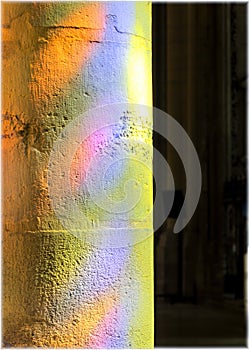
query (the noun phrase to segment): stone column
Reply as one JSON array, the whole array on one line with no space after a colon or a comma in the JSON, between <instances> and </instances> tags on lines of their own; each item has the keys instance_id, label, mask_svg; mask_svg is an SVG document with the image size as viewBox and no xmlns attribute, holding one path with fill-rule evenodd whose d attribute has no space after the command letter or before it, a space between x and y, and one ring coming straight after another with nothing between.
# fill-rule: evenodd
<instances>
[{"instance_id":1,"label":"stone column","mask_svg":"<svg viewBox=\"0 0 250 350\"><path fill-rule=\"evenodd\" d=\"M150 4L145 2L50 2L26 3L3 3L3 144L3 253L3 332L5 344L17 347L112 348L149 348L153 346L153 250L152 235L136 244L117 247L97 246L78 238L63 225L54 210L48 188L48 165L52 149L64 129L74 120L88 111L103 105L125 102L151 105L151 13ZM151 203L152 183L148 180L145 208ZM95 214L87 204L83 202L83 211L89 215ZM147 229L152 229L152 220L147 223ZM112 227L112 217L109 222Z\"/></svg>"}]
</instances>

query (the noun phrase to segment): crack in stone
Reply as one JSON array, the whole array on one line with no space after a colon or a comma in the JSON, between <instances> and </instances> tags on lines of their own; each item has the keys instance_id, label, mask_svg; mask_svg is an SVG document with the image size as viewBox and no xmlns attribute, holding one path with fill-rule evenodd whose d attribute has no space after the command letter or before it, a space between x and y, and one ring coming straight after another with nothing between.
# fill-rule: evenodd
<instances>
[{"instance_id":1,"label":"crack in stone","mask_svg":"<svg viewBox=\"0 0 250 350\"><path fill-rule=\"evenodd\" d=\"M39 28L56 29L78 29L91 30L95 30L99 31L104 29L102 28L93 28L81 26L69 26L57 25L49 26L43 25L45 26L41 25L33 25L33 27Z\"/></svg>"},{"instance_id":2,"label":"crack in stone","mask_svg":"<svg viewBox=\"0 0 250 350\"><path fill-rule=\"evenodd\" d=\"M133 33L120 31L117 27L118 26L114 26L114 27L117 33L118 32L120 34L132 35L133 36L143 39L147 41L151 41L150 40L144 37Z\"/></svg>"}]
</instances>

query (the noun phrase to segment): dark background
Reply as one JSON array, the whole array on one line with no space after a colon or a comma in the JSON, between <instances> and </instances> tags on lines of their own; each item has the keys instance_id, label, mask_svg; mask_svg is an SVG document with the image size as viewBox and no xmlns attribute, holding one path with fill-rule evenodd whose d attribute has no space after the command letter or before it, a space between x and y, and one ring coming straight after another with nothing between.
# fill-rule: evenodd
<instances>
[{"instance_id":1,"label":"dark background","mask_svg":"<svg viewBox=\"0 0 250 350\"><path fill-rule=\"evenodd\" d=\"M246 63L247 5L232 3L175 4L167 3L153 3L153 73L154 105L174 117L185 129L193 142L199 156L202 172L202 191L197 209L192 219L182 232L176 235L172 233L173 225L180 209L185 191L185 172L181 161L172 146L154 134L154 146L166 156L175 180L176 194L173 214L155 234L155 346L246 346L246 253L247 249L246 228L246 119Z\"/></svg>"}]
</instances>

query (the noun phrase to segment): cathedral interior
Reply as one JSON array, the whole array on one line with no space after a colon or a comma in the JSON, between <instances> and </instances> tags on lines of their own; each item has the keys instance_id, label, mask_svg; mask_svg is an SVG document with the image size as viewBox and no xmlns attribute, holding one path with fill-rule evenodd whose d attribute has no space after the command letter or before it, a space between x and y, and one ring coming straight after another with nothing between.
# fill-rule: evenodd
<instances>
[{"instance_id":1,"label":"cathedral interior","mask_svg":"<svg viewBox=\"0 0 250 350\"><path fill-rule=\"evenodd\" d=\"M178 234L173 234L173 225L181 208L185 192L186 180L183 165L172 145L164 141L158 135L154 135L154 144L165 156L174 174L175 192L174 208L165 223L155 234L155 346L246 346L246 276L247 270L246 195L246 71L247 9L246 4L227 3L179 4L163 3L153 3L153 77L154 105L174 117L184 128L192 140L199 156L202 174L202 187L200 199L195 213L188 225Z\"/></svg>"}]
</instances>

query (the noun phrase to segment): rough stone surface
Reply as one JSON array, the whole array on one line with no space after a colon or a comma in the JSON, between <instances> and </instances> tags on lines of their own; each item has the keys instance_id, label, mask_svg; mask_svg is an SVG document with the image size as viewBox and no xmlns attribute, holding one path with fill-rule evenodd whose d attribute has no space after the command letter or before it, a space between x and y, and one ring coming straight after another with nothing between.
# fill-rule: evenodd
<instances>
[{"instance_id":1,"label":"rough stone surface","mask_svg":"<svg viewBox=\"0 0 250 350\"><path fill-rule=\"evenodd\" d=\"M151 103L151 35L150 4L133 2L87 3L78 2L64 3L24 3L4 3L2 20L3 30L3 144L3 259L3 333L5 343L18 347L54 347L117 348L121 347L148 348L153 345L153 278L152 237L131 247L101 249L84 243L65 230L52 209L48 191L47 178L49 156L54 142L69 122L89 109L105 104L117 102ZM149 196L145 196L145 204L153 199ZM153 191L149 181L149 194Z\"/></svg>"}]
</instances>

